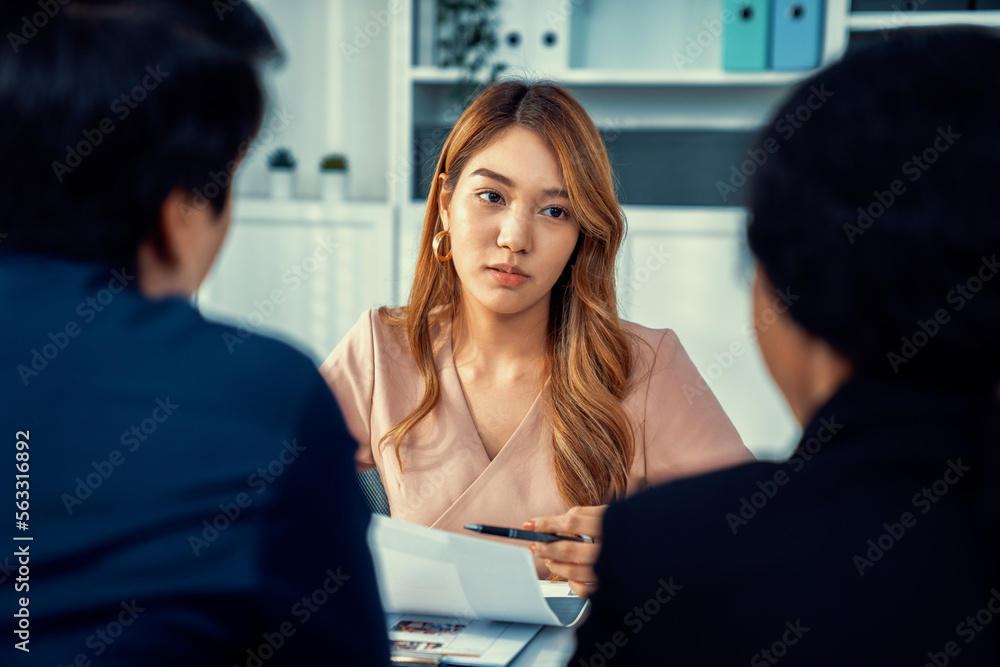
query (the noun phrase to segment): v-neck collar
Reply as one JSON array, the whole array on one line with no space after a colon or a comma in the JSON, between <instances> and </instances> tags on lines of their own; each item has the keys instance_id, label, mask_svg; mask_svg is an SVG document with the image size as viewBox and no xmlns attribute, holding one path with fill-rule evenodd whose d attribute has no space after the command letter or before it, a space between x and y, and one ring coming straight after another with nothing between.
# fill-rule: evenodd
<instances>
[{"instance_id":1,"label":"v-neck collar","mask_svg":"<svg viewBox=\"0 0 1000 667\"><path fill-rule=\"evenodd\" d=\"M541 404L542 398L549 385L548 377L530 406L515 429L494 457L491 459L479 431L471 410L454 358L452 321L450 317L444 316L440 321L442 345L438 358L442 385L445 371L451 375L456 387L462 398L461 405L465 407L462 417L466 419L479 442L488 466L499 459L510 449L512 445L523 439L523 432L528 430L540 417Z\"/></svg>"}]
</instances>

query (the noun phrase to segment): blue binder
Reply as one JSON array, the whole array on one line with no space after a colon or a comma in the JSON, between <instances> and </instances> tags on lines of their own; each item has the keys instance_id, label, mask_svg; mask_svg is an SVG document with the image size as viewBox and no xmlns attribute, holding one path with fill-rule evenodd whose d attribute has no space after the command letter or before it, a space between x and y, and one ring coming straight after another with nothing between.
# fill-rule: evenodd
<instances>
[{"instance_id":1,"label":"blue binder","mask_svg":"<svg viewBox=\"0 0 1000 667\"><path fill-rule=\"evenodd\" d=\"M725 0L725 10L732 14L722 14L729 20L725 28L723 44L723 66L724 70L741 71L763 70L768 68L769 48L769 35L771 28L771 0Z\"/></svg>"},{"instance_id":2,"label":"blue binder","mask_svg":"<svg viewBox=\"0 0 1000 667\"><path fill-rule=\"evenodd\" d=\"M823 24L824 4L823 0L775 0L772 17L773 25L771 44L771 65L774 70L799 70L817 67L820 63L823 38Z\"/></svg>"}]
</instances>

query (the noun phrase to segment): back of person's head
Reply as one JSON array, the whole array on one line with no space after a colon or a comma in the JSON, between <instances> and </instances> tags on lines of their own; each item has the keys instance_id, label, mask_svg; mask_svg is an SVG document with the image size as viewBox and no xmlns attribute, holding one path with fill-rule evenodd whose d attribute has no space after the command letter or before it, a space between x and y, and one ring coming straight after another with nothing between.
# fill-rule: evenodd
<instances>
[{"instance_id":1,"label":"back of person's head","mask_svg":"<svg viewBox=\"0 0 1000 667\"><path fill-rule=\"evenodd\" d=\"M777 289L789 288L795 297L790 314L805 330L829 343L861 372L927 378L972 388L994 387L1000 373L1000 211L995 180L1000 172L1000 38L983 30L966 27L930 30L900 30L884 42L853 52L798 86L765 129L757 145L768 157L757 173L750 204L749 244L765 275Z\"/></svg>"},{"instance_id":2,"label":"back of person's head","mask_svg":"<svg viewBox=\"0 0 1000 667\"><path fill-rule=\"evenodd\" d=\"M53 0L47 2L5 0L0 11L0 34L6 35L0 54L0 230L8 235L1 247L133 265L139 244L148 238L162 252L159 228L160 206L169 193L181 186L192 192L194 205L211 206L216 216L224 208L234 171L259 127L266 104L260 76L260 63L278 55L278 48L261 18L245 3L214 3L195 0Z\"/></svg>"}]
</instances>

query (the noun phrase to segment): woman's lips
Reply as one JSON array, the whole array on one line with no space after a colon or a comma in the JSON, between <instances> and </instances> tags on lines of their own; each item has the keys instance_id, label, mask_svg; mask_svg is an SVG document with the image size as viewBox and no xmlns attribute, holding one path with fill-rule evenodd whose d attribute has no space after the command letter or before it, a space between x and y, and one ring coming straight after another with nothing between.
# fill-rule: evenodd
<instances>
[{"instance_id":1,"label":"woman's lips","mask_svg":"<svg viewBox=\"0 0 1000 667\"><path fill-rule=\"evenodd\" d=\"M520 273L513 272L514 270L507 271L497 268L491 267L487 267L488 272L496 282L504 286L513 287L519 286L528 280L528 276Z\"/></svg>"}]
</instances>

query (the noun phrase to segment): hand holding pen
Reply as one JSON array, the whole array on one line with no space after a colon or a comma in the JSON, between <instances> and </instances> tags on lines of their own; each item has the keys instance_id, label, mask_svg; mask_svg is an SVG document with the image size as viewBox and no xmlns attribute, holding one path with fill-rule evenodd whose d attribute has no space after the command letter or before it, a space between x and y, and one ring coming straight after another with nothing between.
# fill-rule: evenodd
<instances>
[{"instance_id":1,"label":"hand holding pen","mask_svg":"<svg viewBox=\"0 0 1000 667\"><path fill-rule=\"evenodd\" d=\"M525 534L532 533L542 538L535 538L529 548L537 556L544 558L551 572L567 580L570 587L582 598L588 598L598 588L598 581L593 568L600 550L603 517L607 505L598 506L574 507L562 515L530 519L523 524L523 530L500 528L500 537L513 537L517 539L526 539ZM498 534L480 530L484 534Z\"/></svg>"}]
</instances>

